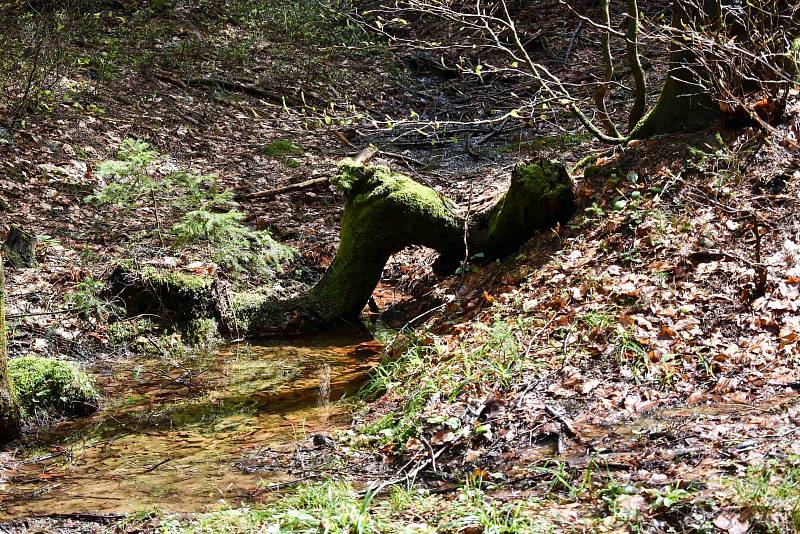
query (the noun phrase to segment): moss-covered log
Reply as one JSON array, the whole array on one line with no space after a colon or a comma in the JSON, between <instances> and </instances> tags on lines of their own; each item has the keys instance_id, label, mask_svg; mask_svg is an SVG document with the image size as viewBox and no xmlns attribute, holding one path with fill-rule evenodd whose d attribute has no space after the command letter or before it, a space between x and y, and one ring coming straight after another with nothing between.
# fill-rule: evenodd
<instances>
[{"instance_id":1,"label":"moss-covered log","mask_svg":"<svg viewBox=\"0 0 800 534\"><path fill-rule=\"evenodd\" d=\"M563 165L547 161L538 161L518 166L512 174L511 184L506 194L489 210L470 219L469 223L456 211L454 205L435 191L382 165L369 166L347 158L339 166L339 172L330 182L345 195L345 207L341 225L340 243L335 258L317 284L306 293L289 300L276 300L257 295L225 295L218 283L210 280L192 283L192 291L185 291L183 282L163 275L155 276L129 271L115 273L117 295L138 313L145 311L147 304L165 310L170 317L196 317L211 313L226 331L237 336L254 336L303 331L331 324L340 319L356 319L368 301L390 256L410 245L422 245L440 252L439 270L454 269L466 256L481 253L488 259L511 253L536 233L568 218L573 210L573 186Z\"/></svg>"},{"instance_id":2,"label":"moss-covered log","mask_svg":"<svg viewBox=\"0 0 800 534\"><path fill-rule=\"evenodd\" d=\"M11 388L8 374L7 357L7 336L5 322L5 285L2 253L0 253L0 442L7 441L17 436L20 428L20 413Z\"/></svg>"}]
</instances>

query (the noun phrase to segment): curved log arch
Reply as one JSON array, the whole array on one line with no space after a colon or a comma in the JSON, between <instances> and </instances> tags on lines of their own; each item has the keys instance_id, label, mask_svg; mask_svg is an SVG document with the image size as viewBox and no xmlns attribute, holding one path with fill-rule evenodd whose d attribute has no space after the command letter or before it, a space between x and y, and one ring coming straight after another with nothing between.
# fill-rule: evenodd
<instances>
[{"instance_id":1,"label":"curved log arch","mask_svg":"<svg viewBox=\"0 0 800 534\"><path fill-rule=\"evenodd\" d=\"M438 271L455 269L465 255L465 226L469 254L481 253L488 259L511 253L537 232L567 220L572 213L574 200L571 180L563 164L540 160L518 166L513 172L509 189L490 210L471 218L468 225L453 204L434 190L382 165L369 166L360 161L347 158L339 164L338 173L330 182L346 196L339 245L334 259L319 281L308 292L286 300L276 300L253 294L229 294L220 281L197 279L183 275L150 273L121 268L111 276L110 291L125 302L130 313L159 310L177 320L214 315L224 331L237 336L257 337L289 332L294 333L316 329L343 319L357 319L378 283L383 269L391 255L410 245L423 245L439 252Z\"/></svg>"}]
</instances>

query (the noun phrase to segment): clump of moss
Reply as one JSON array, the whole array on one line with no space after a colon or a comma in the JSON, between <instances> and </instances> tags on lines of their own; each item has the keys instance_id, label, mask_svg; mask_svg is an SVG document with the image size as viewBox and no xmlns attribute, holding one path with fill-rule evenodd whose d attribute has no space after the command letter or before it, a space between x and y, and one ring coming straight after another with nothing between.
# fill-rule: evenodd
<instances>
[{"instance_id":1,"label":"clump of moss","mask_svg":"<svg viewBox=\"0 0 800 534\"><path fill-rule=\"evenodd\" d=\"M337 166L338 173L331 177L330 182L336 189L343 193L347 193L361 181L367 179L372 169L368 168L364 163L358 162L351 158L344 158Z\"/></svg>"},{"instance_id":2,"label":"clump of moss","mask_svg":"<svg viewBox=\"0 0 800 534\"><path fill-rule=\"evenodd\" d=\"M262 154L269 157L278 158L286 158L294 156L302 156L304 152L302 147L289 140L279 139L266 144L262 149Z\"/></svg>"},{"instance_id":3,"label":"clump of moss","mask_svg":"<svg viewBox=\"0 0 800 534\"><path fill-rule=\"evenodd\" d=\"M154 330L157 326L148 318L135 318L131 320L123 320L112 323L108 326L108 332L109 342L112 347L123 347L134 342L139 337Z\"/></svg>"},{"instance_id":4,"label":"clump of moss","mask_svg":"<svg viewBox=\"0 0 800 534\"><path fill-rule=\"evenodd\" d=\"M389 167L382 165L367 166L350 158L345 158L338 165L338 173L330 179L331 184L343 193L352 195L354 204L362 206L373 200L379 202L387 200L397 203L417 214L429 213L446 219L452 215L448 211L453 207L449 200L441 196L434 190L411 179L404 175L392 172Z\"/></svg>"},{"instance_id":5,"label":"clump of moss","mask_svg":"<svg viewBox=\"0 0 800 534\"><path fill-rule=\"evenodd\" d=\"M572 184L565 167L557 162L546 160L539 160L524 163L516 167L512 175L512 186L520 187L533 196L548 199L553 198L572 197Z\"/></svg>"},{"instance_id":6,"label":"clump of moss","mask_svg":"<svg viewBox=\"0 0 800 534\"><path fill-rule=\"evenodd\" d=\"M213 344L219 337L218 328L216 320L212 318L197 318L187 322L180 330L183 341L187 344L193 346Z\"/></svg>"},{"instance_id":7,"label":"clump of moss","mask_svg":"<svg viewBox=\"0 0 800 534\"><path fill-rule=\"evenodd\" d=\"M22 413L23 417L55 417L65 415L82 415L93 412L98 408L99 396L90 377L71 363L47 358L28 356L9 361L8 368L10 380Z\"/></svg>"},{"instance_id":8,"label":"clump of moss","mask_svg":"<svg viewBox=\"0 0 800 534\"><path fill-rule=\"evenodd\" d=\"M148 266L142 269L142 278L147 281L154 284L164 284L169 286L183 295L190 296L197 294L205 294L211 287L213 283L213 279L209 277L198 276L192 275L177 271L166 270Z\"/></svg>"}]
</instances>

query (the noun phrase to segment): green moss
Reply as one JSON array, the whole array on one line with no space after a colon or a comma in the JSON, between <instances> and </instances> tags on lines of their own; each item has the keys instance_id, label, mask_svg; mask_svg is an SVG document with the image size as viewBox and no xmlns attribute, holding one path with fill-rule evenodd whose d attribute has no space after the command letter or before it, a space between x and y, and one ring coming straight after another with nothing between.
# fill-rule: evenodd
<instances>
[{"instance_id":1,"label":"green moss","mask_svg":"<svg viewBox=\"0 0 800 534\"><path fill-rule=\"evenodd\" d=\"M338 173L331 177L330 181L333 186L341 192L345 193L351 190L359 182L367 178L370 173L370 169L365 165L350 158L345 158L337 165Z\"/></svg>"},{"instance_id":2,"label":"green moss","mask_svg":"<svg viewBox=\"0 0 800 534\"><path fill-rule=\"evenodd\" d=\"M571 181L565 167L556 162L545 159L519 165L513 172L511 183L508 191L488 215L486 222L486 233L477 237L491 255L506 253L519 246L518 235L530 235L532 230L549 228L556 221L566 220L571 214L573 207L573 194Z\"/></svg>"},{"instance_id":3,"label":"green moss","mask_svg":"<svg viewBox=\"0 0 800 534\"><path fill-rule=\"evenodd\" d=\"M339 172L331 179L331 183L342 192L351 192L353 207L362 208L374 201L376 207L384 208L388 203L396 203L404 208L410 209L413 213L430 214L438 217L449 218L451 203L431 188L421 184L402 174L393 173L388 166L380 165L368 166L345 157L338 165Z\"/></svg>"},{"instance_id":4,"label":"green moss","mask_svg":"<svg viewBox=\"0 0 800 534\"><path fill-rule=\"evenodd\" d=\"M388 166L371 166L367 190L358 194L353 199L354 206L362 206L373 201L381 201L375 205L384 206L383 202L387 200L407 209L413 215L421 215L425 214L438 218L446 219L452 216L448 206L449 202L431 188L421 184L403 175L392 173Z\"/></svg>"},{"instance_id":5,"label":"green moss","mask_svg":"<svg viewBox=\"0 0 800 534\"><path fill-rule=\"evenodd\" d=\"M571 183L563 165L552 161L543 160L538 162L523 164L517 167L514 172L512 185L520 187L533 195L543 198L558 198L571 192Z\"/></svg>"},{"instance_id":6,"label":"green moss","mask_svg":"<svg viewBox=\"0 0 800 534\"><path fill-rule=\"evenodd\" d=\"M150 332L154 330L156 326L149 318L138 318L131 320L124 320L113 323L108 326L108 332L109 342L112 347L122 347L133 342L141 335Z\"/></svg>"},{"instance_id":7,"label":"green moss","mask_svg":"<svg viewBox=\"0 0 800 534\"><path fill-rule=\"evenodd\" d=\"M10 379L24 417L71 415L90 413L98 408L99 396L89 376L76 368L74 364L58 360L29 356L10 361L8 366Z\"/></svg>"},{"instance_id":8,"label":"green moss","mask_svg":"<svg viewBox=\"0 0 800 534\"><path fill-rule=\"evenodd\" d=\"M289 140L279 139L266 144L262 149L262 154L269 157L278 158L286 158L292 156L302 156L304 152L302 147Z\"/></svg>"},{"instance_id":9,"label":"green moss","mask_svg":"<svg viewBox=\"0 0 800 534\"><path fill-rule=\"evenodd\" d=\"M298 168L302 166L301 162L295 159L291 158L287 158L287 159L283 161L283 163L286 167L291 168Z\"/></svg>"},{"instance_id":10,"label":"green moss","mask_svg":"<svg viewBox=\"0 0 800 534\"><path fill-rule=\"evenodd\" d=\"M231 312L236 322L237 327L243 331L249 330L251 324L254 320L258 323L258 317L262 311L262 307L269 301L268 297L264 294L252 292L243 292L233 294L230 299L230 304ZM267 323L267 317L261 319Z\"/></svg>"},{"instance_id":11,"label":"green moss","mask_svg":"<svg viewBox=\"0 0 800 534\"><path fill-rule=\"evenodd\" d=\"M213 284L213 278L196 276L176 271L171 271L160 269L153 267L145 267L142 271L142 276L144 280L149 281L155 284L164 284L176 289L180 293L189 296L206 294Z\"/></svg>"},{"instance_id":12,"label":"green moss","mask_svg":"<svg viewBox=\"0 0 800 534\"><path fill-rule=\"evenodd\" d=\"M182 340L187 344L195 346L213 343L219 337L217 323L215 319L209 318L196 318L186 323L181 329Z\"/></svg>"}]
</instances>

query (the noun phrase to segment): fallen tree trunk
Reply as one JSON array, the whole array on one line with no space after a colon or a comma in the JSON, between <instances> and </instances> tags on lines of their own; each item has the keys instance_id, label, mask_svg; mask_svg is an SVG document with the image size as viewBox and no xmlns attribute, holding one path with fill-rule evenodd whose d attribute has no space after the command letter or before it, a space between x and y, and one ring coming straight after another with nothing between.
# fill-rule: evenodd
<instances>
[{"instance_id":1,"label":"fallen tree trunk","mask_svg":"<svg viewBox=\"0 0 800 534\"><path fill-rule=\"evenodd\" d=\"M347 158L340 163L337 175L330 182L345 195L345 207L341 224L340 244L333 261L317 284L306 293L287 300L276 300L253 294L228 294L217 281L189 282L169 276L137 273L129 268L112 276L111 291L125 301L130 313L157 312L175 317L215 316L224 331L239 336L260 336L317 329L340 320L357 319L378 283L384 266L391 255L410 245L428 246L441 254L436 263L439 271L453 271L466 256L481 253L487 259L501 256L515 250L537 232L566 220L573 212L573 194L571 181L563 165L543 160L521 165L514 170L508 191L491 209L467 221L455 211L454 206L435 191L381 165L372 166Z\"/></svg>"}]
</instances>

